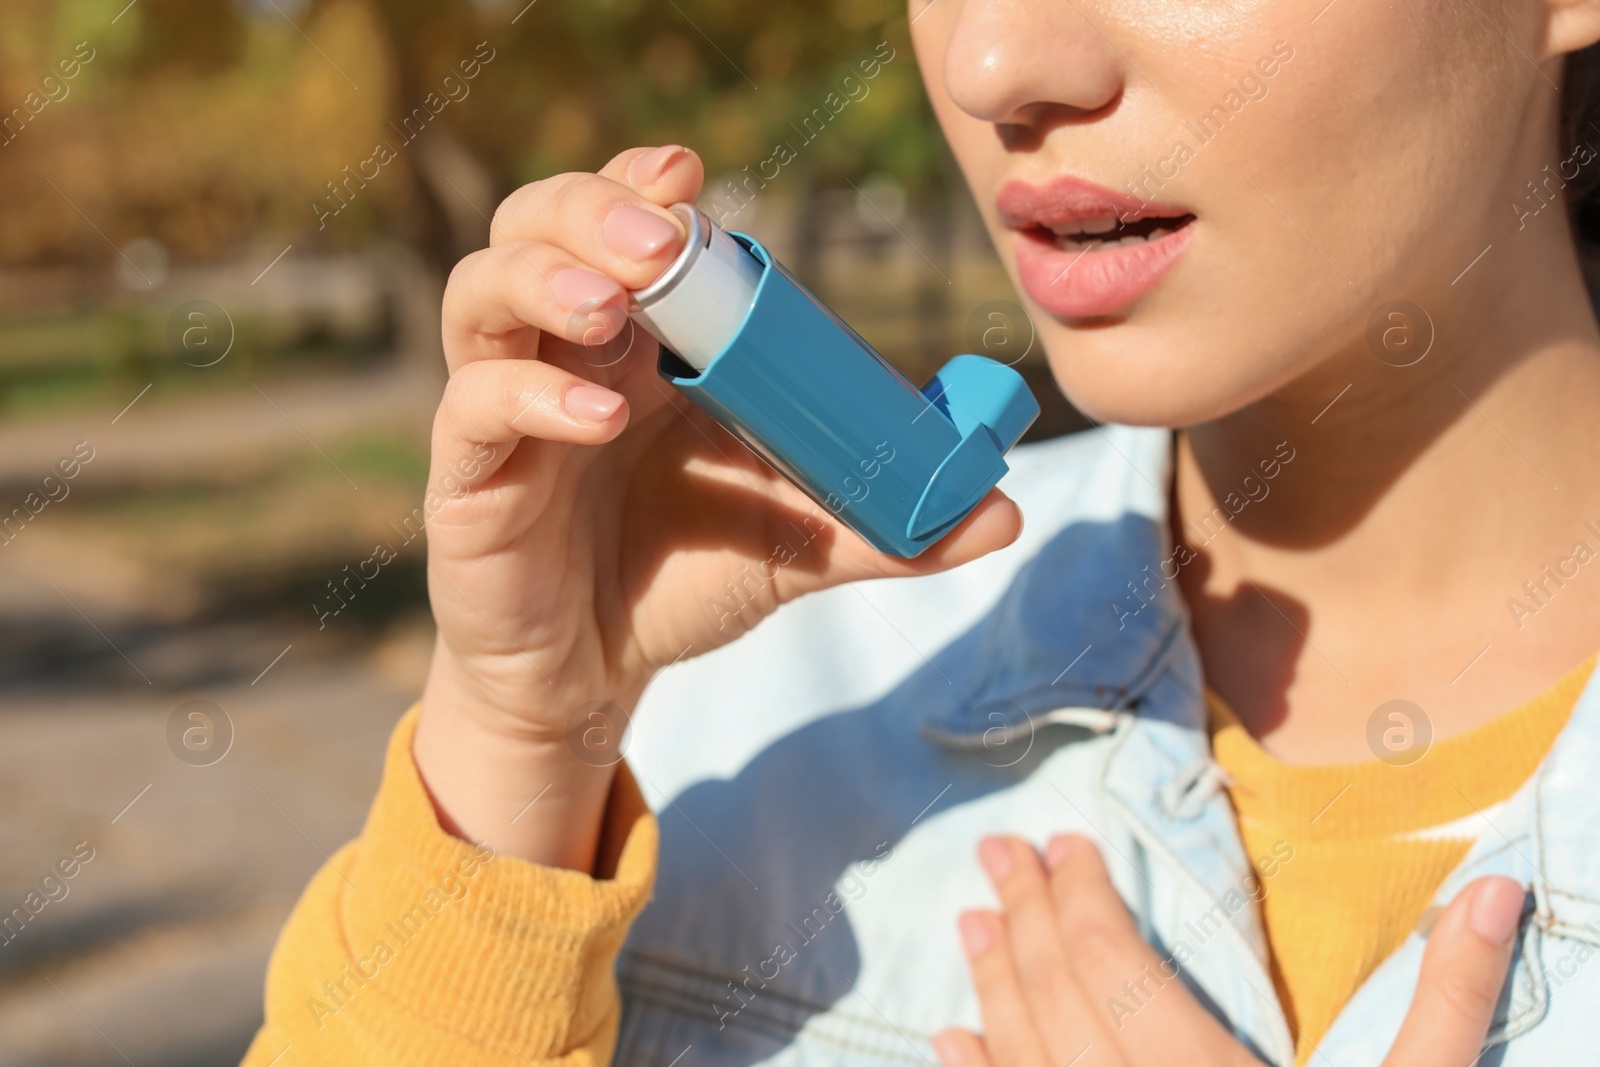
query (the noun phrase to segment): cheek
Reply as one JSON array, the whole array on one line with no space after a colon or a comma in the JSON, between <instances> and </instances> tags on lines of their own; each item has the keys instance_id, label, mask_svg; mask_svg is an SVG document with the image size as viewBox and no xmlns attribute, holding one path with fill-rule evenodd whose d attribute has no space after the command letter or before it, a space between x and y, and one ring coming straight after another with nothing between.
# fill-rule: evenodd
<instances>
[{"instance_id":1,"label":"cheek","mask_svg":"<svg viewBox=\"0 0 1600 1067\"><path fill-rule=\"evenodd\" d=\"M1313 255L1319 249L1338 269L1324 268L1336 281L1360 284L1387 270L1399 245L1415 252L1414 238L1460 212L1506 155L1506 129L1523 107L1505 59L1510 49L1492 28L1432 0L1392 6L1369 0L1341 0L1314 29L1278 35L1295 53L1267 83L1268 98L1247 104L1196 171L1221 196L1230 170L1246 195L1227 200L1241 225L1261 234L1277 232L1273 245ZM1255 56L1237 49L1230 59L1242 70L1253 64ZM1265 35L1250 43L1264 56L1274 43Z\"/></svg>"},{"instance_id":2,"label":"cheek","mask_svg":"<svg viewBox=\"0 0 1600 1067\"><path fill-rule=\"evenodd\" d=\"M1142 125L1163 132L1144 140L1143 158L1170 154L1164 139L1181 139L1198 149L1163 192L1199 215L1197 235L1179 267L1116 328L1086 331L1052 323L1040 331L1061 387L1090 414L1132 422L1178 425L1218 417L1286 387L1342 349L1363 355L1367 321L1378 306L1400 297L1419 301L1444 329L1456 310L1448 283L1484 246L1486 222L1506 210L1497 174L1516 172L1516 147L1503 132L1520 126L1534 72L1511 65L1522 62L1492 27L1437 0L1398 6L1371 0L1340 0L1311 28L1305 22L1321 3L1260 3L1254 25L1202 25L1206 37L1178 40L1195 22L1156 24L1165 50L1141 66L1154 82L1177 86L1151 105L1169 116ZM1237 97L1226 125L1202 144L1194 125L1282 41L1294 52L1265 83L1264 99Z\"/></svg>"},{"instance_id":3,"label":"cheek","mask_svg":"<svg viewBox=\"0 0 1600 1067\"><path fill-rule=\"evenodd\" d=\"M1531 72L1511 69L1514 53L1493 28L1433 0L1399 6L1365 0L1341 1L1315 27L1289 41L1296 54L1269 82L1268 98L1248 104L1210 158L1199 160L1192 174L1219 198L1213 218L1220 287L1255 311L1253 328L1277 322L1298 335L1276 339L1309 365L1342 345L1359 345L1371 310L1389 300L1411 297L1440 314L1450 313L1449 281L1485 245L1487 224L1503 209L1500 177L1515 170L1516 145L1504 133L1520 126Z\"/></svg>"}]
</instances>

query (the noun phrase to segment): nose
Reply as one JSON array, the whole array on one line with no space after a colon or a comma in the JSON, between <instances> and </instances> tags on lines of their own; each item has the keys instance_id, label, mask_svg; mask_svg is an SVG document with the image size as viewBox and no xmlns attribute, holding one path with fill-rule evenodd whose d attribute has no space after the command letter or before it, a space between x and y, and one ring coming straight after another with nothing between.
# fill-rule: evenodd
<instances>
[{"instance_id":1,"label":"nose","mask_svg":"<svg viewBox=\"0 0 1600 1067\"><path fill-rule=\"evenodd\" d=\"M1112 21L1099 16L1090 0L942 0L960 6L947 40L943 76L947 93L957 106L974 118L1003 127L1036 127L1101 111L1118 99L1125 83L1127 62L1106 34L1117 32Z\"/></svg>"}]
</instances>

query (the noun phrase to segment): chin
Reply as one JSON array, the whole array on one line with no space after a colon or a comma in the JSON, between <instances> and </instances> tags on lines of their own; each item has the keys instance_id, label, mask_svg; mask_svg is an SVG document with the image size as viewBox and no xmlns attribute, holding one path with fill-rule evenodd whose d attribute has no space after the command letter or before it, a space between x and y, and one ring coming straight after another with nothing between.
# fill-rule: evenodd
<instances>
[{"instance_id":1,"label":"chin","mask_svg":"<svg viewBox=\"0 0 1600 1067\"><path fill-rule=\"evenodd\" d=\"M1069 327L1055 322L1041 332L1047 360L1058 388L1080 411L1097 422L1180 428L1216 419L1244 407L1267 390L1266 384L1240 382L1218 369L1225 354L1143 331L1126 335L1131 325L1107 321Z\"/></svg>"},{"instance_id":2,"label":"chin","mask_svg":"<svg viewBox=\"0 0 1600 1067\"><path fill-rule=\"evenodd\" d=\"M1259 350L1219 343L1218 335L1209 344L1195 341L1198 319L1186 318L1187 325L1156 330L1126 322L1102 322L1069 326L1052 321L1039 333L1056 386L1078 410L1098 422L1119 422L1128 426L1159 426L1177 429L1223 418L1279 390L1317 359L1308 353L1302 358L1283 358L1283 350L1260 350L1261 338L1250 339Z\"/></svg>"}]
</instances>

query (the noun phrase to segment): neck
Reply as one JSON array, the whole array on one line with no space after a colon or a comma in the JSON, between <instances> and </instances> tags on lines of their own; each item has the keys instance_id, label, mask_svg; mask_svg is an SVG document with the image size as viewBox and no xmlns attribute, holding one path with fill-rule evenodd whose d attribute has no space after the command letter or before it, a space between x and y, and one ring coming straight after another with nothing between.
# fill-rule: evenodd
<instances>
[{"instance_id":1,"label":"neck","mask_svg":"<svg viewBox=\"0 0 1600 1067\"><path fill-rule=\"evenodd\" d=\"M1600 418L1600 338L1565 225L1501 241L1463 277L1422 297L1428 317L1389 320L1394 342L1382 361L1364 340L1333 355L1315 370L1253 405L1179 434L1173 532L1199 554L1180 574L1209 682L1271 752L1296 763L1348 762L1371 758L1364 727L1375 708L1392 699L1410 699L1428 715L1435 739L1462 731L1539 694L1600 645Z\"/></svg>"}]
</instances>

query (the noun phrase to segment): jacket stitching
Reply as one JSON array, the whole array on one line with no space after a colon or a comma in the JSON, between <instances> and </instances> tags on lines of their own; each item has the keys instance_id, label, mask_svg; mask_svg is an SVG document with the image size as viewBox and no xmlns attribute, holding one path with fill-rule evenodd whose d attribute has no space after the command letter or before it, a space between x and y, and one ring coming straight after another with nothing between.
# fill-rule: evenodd
<instances>
[{"instance_id":1,"label":"jacket stitching","mask_svg":"<svg viewBox=\"0 0 1600 1067\"><path fill-rule=\"evenodd\" d=\"M1548 887L1547 891L1550 895L1563 897L1578 902L1583 903L1600 905L1600 899L1570 892L1552 887Z\"/></svg>"}]
</instances>

